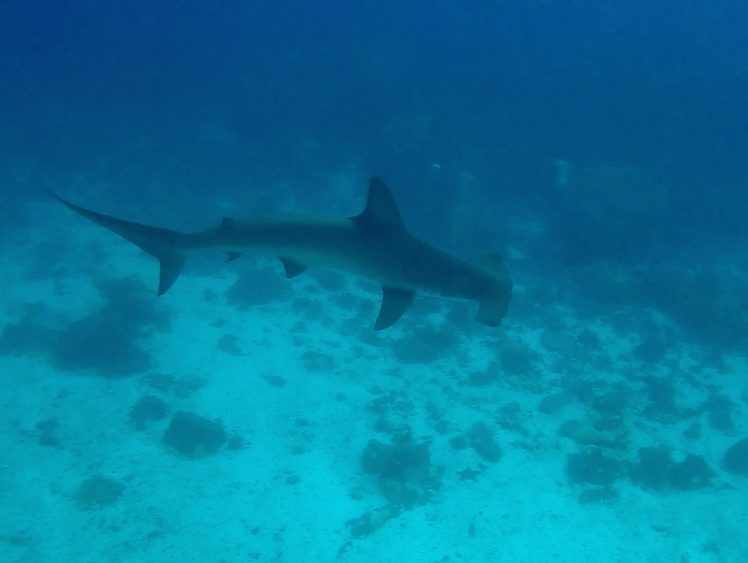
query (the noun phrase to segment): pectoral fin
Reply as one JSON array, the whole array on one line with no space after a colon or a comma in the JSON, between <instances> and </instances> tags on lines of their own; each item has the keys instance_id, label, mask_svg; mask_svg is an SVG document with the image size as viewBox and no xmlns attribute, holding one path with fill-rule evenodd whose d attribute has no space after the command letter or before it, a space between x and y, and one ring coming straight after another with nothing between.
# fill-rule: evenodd
<instances>
[{"instance_id":1,"label":"pectoral fin","mask_svg":"<svg viewBox=\"0 0 748 563\"><path fill-rule=\"evenodd\" d=\"M291 279L299 275L305 271L307 267L290 258L284 257L279 257L283 265L287 278Z\"/></svg>"},{"instance_id":2,"label":"pectoral fin","mask_svg":"<svg viewBox=\"0 0 748 563\"><path fill-rule=\"evenodd\" d=\"M171 287L178 277L182 269L185 260L182 255L174 253L159 255L160 270L158 296L163 295Z\"/></svg>"},{"instance_id":3,"label":"pectoral fin","mask_svg":"<svg viewBox=\"0 0 748 563\"><path fill-rule=\"evenodd\" d=\"M413 301L415 294L412 290L383 286L382 289L383 296L379 314L375 324L375 330L381 330L387 328L396 322L404 313Z\"/></svg>"}]
</instances>

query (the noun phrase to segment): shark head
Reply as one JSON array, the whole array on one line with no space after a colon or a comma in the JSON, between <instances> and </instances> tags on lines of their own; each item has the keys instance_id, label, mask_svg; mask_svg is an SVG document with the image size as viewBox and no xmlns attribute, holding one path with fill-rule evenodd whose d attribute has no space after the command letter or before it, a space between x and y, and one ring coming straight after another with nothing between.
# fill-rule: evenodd
<instances>
[{"instance_id":1,"label":"shark head","mask_svg":"<svg viewBox=\"0 0 748 563\"><path fill-rule=\"evenodd\" d=\"M479 306L478 314L476 318L477 321L490 327L495 327L500 325L502 320L507 313L509 305L511 299L512 285L511 281L507 280L498 283L495 291L480 301Z\"/></svg>"},{"instance_id":2,"label":"shark head","mask_svg":"<svg viewBox=\"0 0 748 563\"><path fill-rule=\"evenodd\" d=\"M479 309L476 321L491 327L495 327L499 325L507 312L512 295L513 284L503 260L499 255L492 254L484 256L481 262L481 269L491 276L492 282L484 295L479 301Z\"/></svg>"}]
</instances>

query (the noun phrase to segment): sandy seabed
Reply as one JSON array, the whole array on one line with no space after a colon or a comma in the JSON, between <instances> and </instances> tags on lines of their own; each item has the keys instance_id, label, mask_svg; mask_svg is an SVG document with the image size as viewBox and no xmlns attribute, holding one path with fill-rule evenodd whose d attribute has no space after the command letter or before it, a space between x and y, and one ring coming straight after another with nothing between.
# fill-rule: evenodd
<instances>
[{"instance_id":1,"label":"sandy seabed","mask_svg":"<svg viewBox=\"0 0 748 563\"><path fill-rule=\"evenodd\" d=\"M634 354L639 339L617 312L590 318L562 305L537 310L519 305L498 330L476 326L471 306L421 299L395 327L379 335L372 330L379 292L344 276L310 273L287 282L275 262L200 263L190 268L166 296L131 299L124 291L100 289L111 280L126 280L137 291L156 286L156 264L136 249L92 225L74 220L50 204L45 226L3 252L4 291L0 297L6 331L0 363L0 560L11 562L241 561L516 562L650 562L748 561L748 480L725 473L720 466L725 449L748 434L745 416L734 416L734 427L716 431L698 406L715 394L741 401L747 366L737 357L714 366L705 352L674 338L661 361L651 362ZM636 463L638 448L668 445L677 461L688 454L701 455L715 474L708 486L687 490L643 487L623 472L608 483L579 483L569 476L567 456L595 446L627 468ZM389 504L377 477L362 470L362 453L371 439L386 443L406 431L416 443L427 444L433 485L415 501L363 534L353 534L350 522ZM193 460L162 442L171 416L181 410L221 422L234 444ZM113 338L129 351L115 374L97 359L88 365L59 343L64 333L93 326L101 342ZM591 427L605 415L591 403L623 389L614 431L590 437L558 431L570 419ZM501 450L501 460L488 462L473 447L454 448L453 438L463 435L478 421L487 427ZM111 501L88 506L79 499L80 483L97 474L122 486ZM132 422L132 408L144 396L156 396L168 405L168 415L139 429ZM659 412L648 377L675 383L671 412ZM659 314L644 310L622 314L661 324L666 334L678 334ZM584 490L615 490L615 498L580 503ZM516 272L515 304L529 297L526 281ZM542 399L574 390L554 408L539 409ZM249 282L239 293L236 279L263 279L256 297ZM703 429L696 436L685 431L696 423ZM87 340L94 358L97 338ZM8 338L10 325L22 328Z\"/></svg>"}]
</instances>

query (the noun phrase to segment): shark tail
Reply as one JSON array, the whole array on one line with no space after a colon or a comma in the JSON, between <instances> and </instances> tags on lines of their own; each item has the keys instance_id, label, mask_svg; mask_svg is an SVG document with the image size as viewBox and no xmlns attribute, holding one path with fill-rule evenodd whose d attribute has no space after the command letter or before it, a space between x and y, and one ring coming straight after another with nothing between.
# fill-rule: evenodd
<instances>
[{"instance_id":1,"label":"shark tail","mask_svg":"<svg viewBox=\"0 0 748 563\"><path fill-rule=\"evenodd\" d=\"M180 250L186 234L177 231L145 225L116 218L77 206L45 188L46 192L71 210L119 235L159 260L160 268L158 295L162 295L171 287L178 277L186 259Z\"/></svg>"}]
</instances>

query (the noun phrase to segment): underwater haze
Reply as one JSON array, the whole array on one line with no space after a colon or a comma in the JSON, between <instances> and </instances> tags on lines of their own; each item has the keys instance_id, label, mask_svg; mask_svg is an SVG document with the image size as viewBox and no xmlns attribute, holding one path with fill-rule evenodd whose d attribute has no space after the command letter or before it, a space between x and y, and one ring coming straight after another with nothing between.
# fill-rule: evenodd
<instances>
[{"instance_id":1,"label":"underwater haze","mask_svg":"<svg viewBox=\"0 0 748 563\"><path fill-rule=\"evenodd\" d=\"M748 562L748 220L748 4L738 2L434 1L117 2L4 1L0 6L0 404L0 560L12 562L573 562ZM159 297L159 263L134 245L65 208L46 189L84 208L132 222L190 233L287 213L348 218L363 212L371 176L384 179L409 232L494 277L481 260L500 253L514 285L509 310L498 328L476 322L476 302L405 293L402 317L384 331L373 328L387 286L344 272L279 261L275 254L204 252L190 258L173 287ZM408 276L427 277L414 259Z\"/></svg>"}]
</instances>

